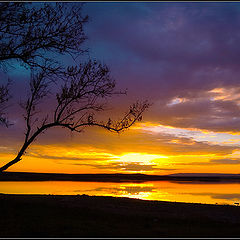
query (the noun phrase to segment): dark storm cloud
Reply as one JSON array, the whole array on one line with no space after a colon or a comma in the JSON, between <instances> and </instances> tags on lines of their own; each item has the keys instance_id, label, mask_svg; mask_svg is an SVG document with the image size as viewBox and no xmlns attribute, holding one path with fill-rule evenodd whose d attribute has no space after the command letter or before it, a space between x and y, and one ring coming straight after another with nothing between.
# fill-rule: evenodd
<instances>
[{"instance_id":1,"label":"dark storm cloud","mask_svg":"<svg viewBox=\"0 0 240 240\"><path fill-rule=\"evenodd\" d=\"M187 97L203 95L210 90L221 87L240 87L240 71L239 67L240 57L239 39L240 13L239 3L112 3L100 4L88 3L85 7L92 19L89 25L89 34L90 44L93 48L92 54L99 58L103 56L105 61L110 65L113 73L120 85L129 88L129 99L139 96L145 98L149 98L156 104L146 115L148 120L185 127L196 127L218 131L229 130L239 130L240 122L238 105L231 108L230 104L234 105L234 102L224 105L221 101L210 103L208 99L203 100L197 99L194 104L184 106L184 112L182 106L178 105L172 110L167 107L166 103L175 97ZM218 113L218 107L228 111L224 114ZM177 115L169 118L171 112ZM223 118L219 121L219 115ZM177 116L181 112L181 116Z\"/></svg>"}]
</instances>

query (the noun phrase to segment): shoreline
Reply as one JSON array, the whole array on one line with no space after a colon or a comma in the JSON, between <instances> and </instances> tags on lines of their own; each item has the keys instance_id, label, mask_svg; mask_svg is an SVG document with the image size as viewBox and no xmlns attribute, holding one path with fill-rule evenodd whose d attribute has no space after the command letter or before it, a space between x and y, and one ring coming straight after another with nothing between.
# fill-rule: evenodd
<instances>
[{"instance_id":1,"label":"shoreline","mask_svg":"<svg viewBox=\"0 0 240 240\"><path fill-rule=\"evenodd\" d=\"M150 199L146 199L130 197L105 195L97 195L79 194L57 194L37 193L1 193L0 191L0 199L5 196L8 197L24 197L22 198L29 197L34 197L54 199L55 198L69 198L110 198L135 200L139 201L150 202L162 203L171 204L183 204L200 206L204 205L213 206L224 206L222 207L229 206L234 208L238 207L238 206L234 204L220 203L211 203L191 202L171 201L158 200Z\"/></svg>"},{"instance_id":2,"label":"shoreline","mask_svg":"<svg viewBox=\"0 0 240 240\"><path fill-rule=\"evenodd\" d=\"M229 205L221 205L194 203L171 202L135 199L131 198L97 196L79 195L50 195L0 194L0 206L2 206L2 211L0 219L0 237L240 237L240 207Z\"/></svg>"}]
</instances>

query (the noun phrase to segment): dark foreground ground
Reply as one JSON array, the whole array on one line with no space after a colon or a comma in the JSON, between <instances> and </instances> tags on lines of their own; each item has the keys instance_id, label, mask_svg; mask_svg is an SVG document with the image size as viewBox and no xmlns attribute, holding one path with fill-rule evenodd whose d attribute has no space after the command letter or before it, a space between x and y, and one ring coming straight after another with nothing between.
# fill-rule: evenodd
<instances>
[{"instance_id":1,"label":"dark foreground ground","mask_svg":"<svg viewBox=\"0 0 240 240\"><path fill-rule=\"evenodd\" d=\"M0 238L5 237L159 237L240 237L240 207L236 206L229 206L198 204L176 203L156 201L148 201L124 198L104 197L92 197L84 195L70 196L38 195L10 195L0 194Z\"/></svg>"}]
</instances>

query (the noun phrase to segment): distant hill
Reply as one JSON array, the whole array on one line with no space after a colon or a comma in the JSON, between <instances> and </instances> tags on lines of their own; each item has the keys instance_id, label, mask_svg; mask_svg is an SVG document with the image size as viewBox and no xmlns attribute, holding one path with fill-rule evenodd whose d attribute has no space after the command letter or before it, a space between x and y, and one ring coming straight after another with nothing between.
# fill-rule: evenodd
<instances>
[{"instance_id":1,"label":"distant hill","mask_svg":"<svg viewBox=\"0 0 240 240\"><path fill-rule=\"evenodd\" d=\"M169 181L206 181L210 182L223 181L228 181L240 182L240 174L227 174L205 173L181 173L166 175L158 175L136 174L124 174L120 173L114 174L74 174L52 173L42 173L20 172L4 172L0 174L0 181L77 181L100 182L135 182L158 181L164 180Z\"/></svg>"},{"instance_id":2,"label":"distant hill","mask_svg":"<svg viewBox=\"0 0 240 240\"><path fill-rule=\"evenodd\" d=\"M174 174L171 174L167 176L180 177L218 177L231 178L235 177L233 178L240 178L240 174L231 174L215 173L178 173Z\"/></svg>"},{"instance_id":3,"label":"distant hill","mask_svg":"<svg viewBox=\"0 0 240 240\"><path fill-rule=\"evenodd\" d=\"M0 173L0 181L88 181L109 182L117 182L138 181L161 180L166 179L167 176L156 175L134 174L124 174L120 173L114 174L74 174L52 173L42 173L20 172L2 172L4 173Z\"/></svg>"}]
</instances>

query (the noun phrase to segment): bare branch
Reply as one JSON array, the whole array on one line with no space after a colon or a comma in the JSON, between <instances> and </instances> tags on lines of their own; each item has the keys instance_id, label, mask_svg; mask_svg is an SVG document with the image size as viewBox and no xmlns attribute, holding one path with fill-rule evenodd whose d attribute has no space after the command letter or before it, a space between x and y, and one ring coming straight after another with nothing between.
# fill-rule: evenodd
<instances>
[{"instance_id":1,"label":"bare branch","mask_svg":"<svg viewBox=\"0 0 240 240\"><path fill-rule=\"evenodd\" d=\"M60 92L56 94L58 104L55 111L54 116L54 120L63 123L71 118L74 120L77 114L83 111L90 110L96 111L100 111L104 109L104 104L99 102L99 100L109 97L114 94L115 82L109 75L109 70L106 65L102 65L96 61L91 61L91 59L88 63L82 64L78 67L69 67L65 75L64 85L61 88Z\"/></svg>"},{"instance_id":2,"label":"bare branch","mask_svg":"<svg viewBox=\"0 0 240 240\"><path fill-rule=\"evenodd\" d=\"M0 85L0 124L3 124L8 127L10 124L6 116L5 111L7 107L6 104L8 101L10 97L9 91L10 81L10 79L6 85Z\"/></svg>"},{"instance_id":3,"label":"bare branch","mask_svg":"<svg viewBox=\"0 0 240 240\"><path fill-rule=\"evenodd\" d=\"M24 107L25 113L24 117L26 122L26 134L24 143L17 157L18 161L19 161L27 148L38 136L46 130L53 127L62 127L78 133L82 132L84 127L97 126L113 132L119 133L129 128L137 121L141 121L143 112L151 105L147 101L133 103L120 121L114 121L109 118L107 122L99 122L95 117L94 113L101 111L104 111L104 103L102 100L106 99L116 94L123 94L120 92L117 93L114 91L115 87L115 81L110 77L109 70L106 66L96 61L90 61L77 67L69 67L65 73L65 77L62 84L56 94L56 104L55 109L52 113L52 121L49 121L49 116L47 113L40 125L34 126L38 121L38 109L43 99L46 99L49 94L52 82L47 79L44 74L38 73L30 80L30 96L22 106ZM54 88L58 89L60 81L56 81ZM0 169L2 171L11 165L8 164ZM12 164L16 164L16 160L12 160Z\"/></svg>"},{"instance_id":4,"label":"bare branch","mask_svg":"<svg viewBox=\"0 0 240 240\"><path fill-rule=\"evenodd\" d=\"M2 65L5 60L16 59L28 66L41 69L48 75L59 73L62 71L61 64L54 59L46 56L51 52L70 55L76 57L86 51L81 48L81 45L86 39L83 29L83 25L88 21L88 16L83 17L81 14L82 4L51 3L35 4L33 8L30 3L8 2L1 2L0 6L0 61Z\"/></svg>"},{"instance_id":5,"label":"bare branch","mask_svg":"<svg viewBox=\"0 0 240 240\"><path fill-rule=\"evenodd\" d=\"M34 115L35 116L42 111L37 110L37 106L41 103L41 100L49 94L50 90L49 88L50 86L51 81L50 81L44 77L44 73L39 73L37 74L31 78L30 83L30 97L24 102L19 105L24 109L25 113L24 115L23 115L26 122L26 126L25 141L29 141L28 140L31 134L31 131L34 125L38 120L38 118L33 119Z\"/></svg>"},{"instance_id":6,"label":"bare branch","mask_svg":"<svg viewBox=\"0 0 240 240\"><path fill-rule=\"evenodd\" d=\"M82 49L82 44L86 39L83 29L83 25L88 21L88 16L82 16L82 3L75 4L57 3L38 3L34 5L30 3L18 2L0 2L0 66L6 68L9 64L9 60L13 59L17 60L26 67L41 73L43 77L52 79L57 75L59 79L64 72L64 68L50 53L64 54L68 54L76 59L80 55L87 51ZM9 85L5 86L0 86L0 122L8 126L9 124L5 115L6 105L9 95ZM24 104L27 112L26 117L27 118L28 132L30 132L30 121L32 108L40 98L34 94L30 100Z\"/></svg>"},{"instance_id":7,"label":"bare branch","mask_svg":"<svg viewBox=\"0 0 240 240\"><path fill-rule=\"evenodd\" d=\"M110 117L107 122L101 122L95 118L95 114L105 110L106 100L116 94L126 94L126 92L115 91L115 81L111 78L109 70L107 66L95 60L91 60L78 66L72 66L64 70L63 66L53 58L49 57L51 52L62 54L70 54L75 58L84 52L81 48L81 45L86 38L83 29L83 24L87 21L87 17L81 17L81 8L82 4L70 5L66 3L41 3L28 8L29 3L11 2L4 2L0 4L0 63L10 59L16 59L22 62L31 69L30 90L29 97L21 105L24 110L24 118L26 125L25 139L15 159L14 159L0 168L0 172L5 170L14 164L20 161L26 150L37 137L48 129L55 127L62 127L74 132L82 132L83 128L95 126L100 127L113 132L119 133L129 128L137 121L141 121L143 112L151 105L146 101L142 102L137 102L131 106L122 119L114 122ZM42 103L47 100L49 96L55 97L55 101L51 99L50 103L54 109L50 112L44 111L40 111ZM8 87L0 86L0 107L2 102L6 102L8 98ZM0 121L5 122L3 115L0 110Z\"/></svg>"},{"instance_id":8,"label":"bare branch","mask_svg":"<svg viewBox=\"0 0 240 240\"><path fill-rule=\"evenodd\" d=\"M145 110L150 107L151 104L146 101L142 102L137 102L130 106L130 109L120 121L113 121L109 118L107 122L106 123L102 122L97 122L94 118L92 114L90 114L86 117L84 121L82 120L80 124L78 123L60 123L57 125L65 127L71 130L72 131L81 132L82 130L81 128L85 126L96 126L104 128L110 131L119 133L125 130L130 128L136 121L141 121L142 119L142 115Z\"/></svg>"}]
</instances>

